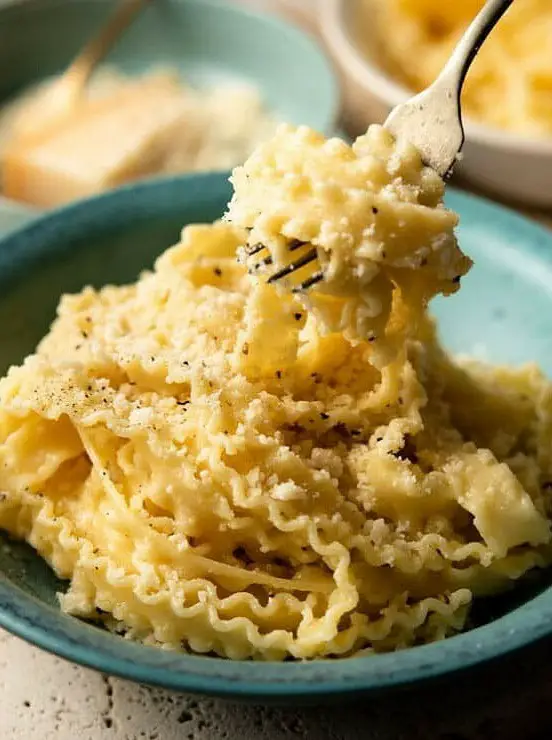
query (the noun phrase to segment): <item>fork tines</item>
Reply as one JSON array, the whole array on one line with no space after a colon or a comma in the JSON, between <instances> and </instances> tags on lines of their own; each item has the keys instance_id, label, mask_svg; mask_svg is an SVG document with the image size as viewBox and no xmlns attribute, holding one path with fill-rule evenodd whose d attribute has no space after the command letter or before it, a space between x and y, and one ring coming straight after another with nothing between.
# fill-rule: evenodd
<instances>
[{"instance_id":1,"label":"fork tines","mask_svg":"<svg viewBox=\"0 0 552 740\"><path fill-rule=\"evenodd\" d=\"M290 263L270 276L267 281L270 284L278 281L296 272L306 266L316 261L318 256L316 248L313 247L296 260ZM306 290L324 279L324 272L318 271L293 288L292 292L297 293ZM245 248L245 253L248 258L260 254L267 247L261 243L256 243ZM274 261L270 254L251 267L249 272L255 272L261 268L270 266ZM288 250L293 252L307 245L307 242L296 239L289 241Z\"/></svg>"},{"instance_id":2,"label":"fork tines","mask_svg":"<svg viewBox=\"0 0 552 740\"><path fill-rule=\"evenodd\" d=\"M248 257L253 256L265 249L264 245L260 243L250 246L245 247L245 252Z\"/></svg>"},{"instance_id":3,"label":"fork tines","mask_svg":"<svg viewBox=\"0 0 552 740\"><path fill-rule=\"evenodd\" d=\"M265 245L259 242L253 245L248 245L245 249L247 256L253 256L266 249ZM295 251L307 243L296 239L294 239L289 242L288 249L290 251Z\"/></svg>"},{"instance_id":4,"label":"fork tines","mask_svg":"<svg viewBox=\"0 0 552 740\"><path fill-rule=\"evenodd\" d=\"M324 279L324 274L321 270L304 281L298 286L297 286L292 289L292 293L299 293L305 291L314 285L320 282Z\"/></svg>"},{"instance_id":5,"label":"fork tines","mask_svg":"<svg viewBox=\"0 0 552 740\"><path fill-rule=\"evenodd\" d=\"M272 275L267 282L272 283L281 279L293 273L317 259L317 250L314 248L295 261L289 264Z\"/></svg>"}]
</instances>

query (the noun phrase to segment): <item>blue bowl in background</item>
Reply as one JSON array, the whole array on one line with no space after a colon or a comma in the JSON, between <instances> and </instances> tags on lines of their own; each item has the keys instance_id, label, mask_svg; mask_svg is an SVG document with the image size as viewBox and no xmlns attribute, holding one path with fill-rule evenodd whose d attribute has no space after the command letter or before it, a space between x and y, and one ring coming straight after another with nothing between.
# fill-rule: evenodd
<instances>
[{"instance_id":1,"label":"blue bowl in background","mask_svg":"<svg viewBox=\"0 0 552 740\"><path fill-rule=\"evenodd\" d=\"M305 124L326 134L333 132L339 108L339 86L330 62L315 40L295 26L268 14L257 13L219 0L156 0L145 9L122 36L104 61L130 74L141 74L156 65L169 65L178 69L190 84L200 87L231 81L246 81L258 87L268 108L280 119L295 124ZM97 32L113 9L113 0L18 0L0 6L0 105L43 78L62 72L81 49L87 40Z\"/></svg>"}]
</instances>

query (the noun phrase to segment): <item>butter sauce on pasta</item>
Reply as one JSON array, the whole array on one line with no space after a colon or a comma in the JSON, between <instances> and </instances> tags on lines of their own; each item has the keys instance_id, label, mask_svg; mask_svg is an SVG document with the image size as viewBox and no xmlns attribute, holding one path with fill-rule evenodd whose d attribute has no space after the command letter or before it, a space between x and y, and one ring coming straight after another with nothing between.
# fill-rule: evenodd
<instances>
[{"instance_id":1,"label":"butter sauce on pasta","mask_svg":"<svg viewBox=\"0 0 552 740\"><path fill-rule=\"evenodd\" d=\"M29 542L70 585L59 601L67 613L101 622L128 637L161 646L240 659L316 658L391 650L442 638L464 628L472 599L502 590L529 570L550 563L552 386L535 367L494 368L472 362L460 365L442 351L425 305L436 293L453 293L470 266L453 237L457 217L442 206L443 184L410 146L395 142L381 127L374 127L352 147L304 129L283 128L234 174L235 194L225 221L185 227L180 241L134 284L62 297L55 323L34 354L0 381L0 527ZM292 238L316 246L329 281L303 298L267 284L265 273L251 275L235 258L246 244L262 241L278 265L285 263Z\"/></svg>"}]
</instances>

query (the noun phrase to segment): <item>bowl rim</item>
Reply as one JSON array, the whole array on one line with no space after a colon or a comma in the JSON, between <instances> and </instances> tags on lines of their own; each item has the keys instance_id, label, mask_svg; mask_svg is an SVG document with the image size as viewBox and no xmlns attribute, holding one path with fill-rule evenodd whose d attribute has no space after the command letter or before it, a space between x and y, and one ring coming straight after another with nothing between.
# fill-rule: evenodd
<instances>
[{"instance_id":1,"label":"bowl rim","mask_svg":"<svg viewBox=\"0 0 552 740\"><path fill-rule=\"evenodd\" d=\"M392 109L412 97L416 92L404 86L367 57L361 53L348 31L345 16L345 11L351 0L327 0L322 5L320 11L320 26L326 42L335 55L348 69L357 83L364 88L368 88ZM515 150L520 153L537 157L552 156L552 138L530 138L525 135L496 128L464 117L464 125L467 143L479 144L497 149Z\"/></svg>"},{"instance_id":2,"label":"bowl rim","mask_svg":"<svg viewBox=\"0 0 552 740\"><path fill-rule=\"evenodd\" d=\"M141 683L175 690L247 699L272 698L291 701L388 690L444 676L505 655L552 633L552 586L493 622L439 642L393 653L365 656L349 659L278 663L235 661L165 651L123 639L61 612L25 591L0 571L0 626L45 650L82 665ZM29 255L36 260L76 234L82 234L83 223L105 227L106 209L112 222L146 211L151 213L155 203L222 201L229 194L228 173L217 172L161 178L130 185L44 214L0 240L0 255L15 265L28 263ZM454 205L482 210L481 218L499 218L507 231L515 230L527 239L529 252L552 263L551 234L546 229L506 208L487 200L449 188Z\"/></svg>"},{"instance_id":3,"label":"bowl rim","mask_svg":"<svg viewBox=\"0 0 552 740\"><path fill-rule=\"evenodd\" d=\"M331 134L337 124L342 102L341 89L335 64L322 43L308 30L281 14L271 13L239 3L232 3L227 0L170 0L172 4L193 6L200 11L207 6L221 13L248 19L253 22L271 29L274 33L287 38L291 44L300 44L304 53L308 53L311 59L315 61L318 69L316 84L325 86L326 109L317 113L320 121L316 126L326 135ZM39 11L45 12L48 3L53 7L66 5L70 0L4 0L0 7L0 19L7 13L13 17L24 16L30 12ZM71 3L94 4L93 0L72 0ZM107 0L103 1L108 5Z\"/></svg>"}]
</instances>

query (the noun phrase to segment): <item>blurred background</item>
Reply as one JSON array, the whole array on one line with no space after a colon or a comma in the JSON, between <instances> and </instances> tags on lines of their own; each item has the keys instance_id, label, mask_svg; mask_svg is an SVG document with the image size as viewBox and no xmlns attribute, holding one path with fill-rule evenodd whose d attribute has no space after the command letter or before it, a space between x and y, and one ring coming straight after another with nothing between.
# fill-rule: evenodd
<instances>
[{"instance_id":1,"label":"blurred background","mask_svg":"<svg viewBox=\"0 0 552 740\"><path fill-rule=\"evenodd\" d=\"M373 122L382 122L392 107L431 81L483 0L163 0L135 4L127 16L114 16L121 4L113 0L0 0L0 232L19 212L37 212L141 178L199 170L228 169L237 164L282 120L309 125L327 134L353 138ZM68 664L0 631L1 736L9 740L61 738L168 740L174 738L279 738L431 740L543 740L550 737L551 647L538 645L514 657L508 671L490 667L476 682L469 672L452 686L436 684L427 698L415 693L401 695L400 712L394 695L350 709L348 705L302 711L236 706L214 699L198 699L133 685ZM454 184L509 204L552 226L552 0L515 0L514 8L496 31L472 72L465 95L467 143Z\"/></svg>"},{"instance_id":2,"label":"blurred background","mask_svg":"<svg viewBox=\"0 0 552 740\"><path fill-rule=\"evenodd\" d=\"M48 208L144 177L202 170L227 170L243 161L259 141L265 139L281 121L308 125L326 134L355 137L374 122L383 122L392 108L433 81L483 0L444 3L435 0L128 0L0 0L0 172L4 199L37 209ZM552 199L552 4L547 0L517 0L481 51L468 77L463 96L467 140L455 176L455 183L531 212L546 222Z\"/></svg>"}]
</instances>

